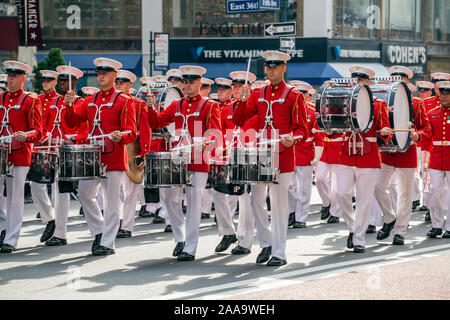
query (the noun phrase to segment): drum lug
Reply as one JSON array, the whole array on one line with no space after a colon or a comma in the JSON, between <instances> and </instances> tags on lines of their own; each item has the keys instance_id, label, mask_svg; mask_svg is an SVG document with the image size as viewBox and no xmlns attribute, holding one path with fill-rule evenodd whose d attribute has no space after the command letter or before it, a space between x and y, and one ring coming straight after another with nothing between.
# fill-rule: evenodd
<instances>
[{"instance_id":1,"label":"drum lug","mask_svg":"<svg viewBox=\"0 0 450 320\"><path fill-rule=\"evenodd\" d=\"M106 178L106 174L107 166L108 166L107 164L103 164L102 166L101 164L100 171L100 178Z\"/></svg>"}]
</instances>

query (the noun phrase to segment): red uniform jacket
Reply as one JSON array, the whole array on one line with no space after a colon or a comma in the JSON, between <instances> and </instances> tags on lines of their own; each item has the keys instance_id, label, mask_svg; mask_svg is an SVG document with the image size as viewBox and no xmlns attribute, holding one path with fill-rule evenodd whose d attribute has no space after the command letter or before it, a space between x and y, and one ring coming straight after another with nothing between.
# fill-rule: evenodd
<instances>
[{"instance_id":1,"label":"red uniform jacket","mask_svg":"<svg viewBox=\"0 0 450 320\"><path fill-rule=\"evenodd\" d=\"M431 126L433 143L432 144L432 148L430 156L430 163L429 168L437 170L450 171L450 132L449 134L450 126L450 107L444 107L441 105L431 109L428 113L428 118L430 122Z\"/></svg>"},{"instance_id":2,"label":"red uniform jacket","mask_svg":"<svg viewBox=\"0 0 450 320\"><path fill-rule=\"evenodd\" d=\"M11 134L18 131L22 131L25 132L34 130L34 132L29 134L26 142L20 142L12 137L11 152L8 157L8 161L17 166L30 166L31 162L31 151L32 143L36 143L40 140L42 133L42 118L40 102L39 98L35 94L24 92L22 89L14 93L6 92L0 95L0 104L2 105L8 110L15 106L20 102L22 94L27 94L19 109L14 109L9 111L9 130ZM2 120L5 114L4 109L0 109L0 116ZM3 136L9 135L4 129L0 134Z\"/></svg>"},{"instance_id":3,"label":"red uniform jacket","mask_svg":"<svg viewBox=\"0 0 450 320\"><path fill-rule=\"evenodd\" d=\"M324 134L323 138L324 150L321 157L320 161L330 164L339 164L340 153L341 153L343 143L344 139L344 135L342 134L336 133L330 136Z\"/></svg>"},{"instance_id":4,"label":"red uniform jacket","mask_svg":"<svg viewBox=\"0 0 450 320\"><path fill-rule=\"evenodd\" d=\"M429 111L435 108L440 106L441 104L440 100L438 96L433 96L424 100L424 105L427 115ZM418 147L419 147L423 150L430 152L432 152L431 151L433 147L432 138L428 139L421 139L418 143Z\"/></svg>"},{"instance_id":5,"label":"red uniform jacket","mask_svg":"<svg viewBox=\"0 0 450 320\"><path fill-rule=\"evenodd\" d=\"M278 131L279 135L293 134L295 136L303 136L302 139L297 140L297 144L302 143L308 138L308 131L306 125L306 108L303 96L298 90L292 89L289 93L284 103L275 103L272 105L273 119L271 124L266 128L270 133L271 126ZM246 103L240 102L236 102L236 108L233 115L233 122L242 127L252 116L257 115L257 126L258 130L263 129L265 125L266 112L268 108L267 104L258 101L261 95L261 91L265 90L264 99L270 103L271 101L278 100L282 97L287 84L283 81L276 85L269 85L264 88L254 89ZM281 173L291 172L295 170L295 154L294 146L287 148L280 143L278 144L279 156L279 162L278 167ZM267 137L272 136L268 133Z\"/></svg>"},{"instance_id":6,"label":"red uniform jacket","mask_svg":"<svg viewBox=\"0 0 450 320\"><path fill-rule=\"evenodd\" d=\"M50 106L55 104L55 102L56 98L60 96L54 89L53 91L47 94L48 93L45 93L38 95L40 102L42 113L41 111L43 118L45 115L45 114ZM45 121L44 124L44 128L43 128L45 131Z\"/></svg>"},{"instance_id":7,"label":"red uniform jacket","mask_svg":"<svg viewBox=\"0 0 450 320\"><path fill-rule=\"evenodd\" d=\"M191 115L197 112L200 113L198 117L190 116L188 120L187 128L191 137L195 140L199 139L203 139L206 131L212 129L216 129L215 134L221 134L220 113L218 103L212 100L208 100L201 110L197 110L201 105L202 98L200 94L194 97L188 97L181 99L181 110L178 110L184 115ZM167 108L158 114L156 111L151 108L148 109L148 119L151 128L163 128L174 122L178 137L183 126L183 117L175 116L180 100L175 100ZM191 151L191 160L188 166L188 170L199 172L209 172L209 153L207 147L203 152Z\"/></svg>"},{"instance_id":8,"label":"red uniform jacket","mask_svg":"<svg viewBox=\"0 0 450 320\"><path fill-rule=\"evenodd\" d=\"M148 116L147 118L148 109L146 103L142 100L138 98L134 97L130 95L130 97L134 100L136 115L136 126L138 129L138 134L140 142L141 150L140 157L145 157L146 153L150 152L150 150L152 139L152 133L148 123Z\"/></svg>"},{"instance_id":9,"label":"red uniform jacket","mask_svg":"<svg viewBox=\"0 0 450 320\"><path fill-rule=\"evenodd\" d=\"M364 146L364 155L356 154L349 154L349 139L352 133L346 132L344 136L344 142L342 146L339 161L340 164L362 168L381 168L381 157L377 142L377 130L380 130L385 127L390 127L386 102L375 98L374 105L374 120L369 132L360 134L366 139ZM392 140L392 135L387 137L380 136L383 140L388 141ZM356 142L361 144L361 139L357 137Z\"/></svg>"},{"instance_id":10,"label":"red uniform jacket","mask_svg":"<svg viewBox=\"0 0 450 320\"><path fill-rule=\"evenodd\" d=\"M315 107L312 103L307 103L306 113L307 117L306 122L307 127L309 136L304 143L295 146L296 166L310 166L313 159L314 161L315 153L315 146L324 146L323 139L324 133L317 132L313 133L312 130L314 128L319 131L319 128L316 119L315 111Z\"/></svg>"},{"instance_id":11,"label":"red uniform jacket","mask_svg":"<svg viewBox=\"0 0 450 320\"><path fill-rule=\"evenodd\" d=\"M134 104L133 100L123 94L119 94L111 107L106 106L101 109L101 128L105 135L117 130L122 131L131 131L131 133L123 135L121 141L117 143L106 137L104 151L101 156L102 163L107 165L107 171L128 171L128 166L126 150L126 145L136 139L136 117ZM88 130L90 134L93 129L94 119L98 108L88 105L93 102L98 106L109 103L115 89L113 88L105 92L101 91L97 94L88 96L82 104L80 109L68 108L64 115L66 122L69 127L78 127L83 121L88 121ZM100 131L96 128L92 135L99 135Z\"/></svg>"},{"instance_id":12,"label":"red uniform jacket","mask_svg":"<svg viewBox=\"0 0 450 320\"><path fill-rule=\"evenodd\" d=\"M410 142L412 143L406 152L398 152L394 153L386 152L381 152L382 159L382 163L399 168L417 168L417 148L416 143ZM431 129L429 121L425 111L424 105L422 100L418 98L413 97L413 102L414 124L415 130L420 136L420 141L426 141L430 140L431 136Z\"/></svg>"}]
</instances>

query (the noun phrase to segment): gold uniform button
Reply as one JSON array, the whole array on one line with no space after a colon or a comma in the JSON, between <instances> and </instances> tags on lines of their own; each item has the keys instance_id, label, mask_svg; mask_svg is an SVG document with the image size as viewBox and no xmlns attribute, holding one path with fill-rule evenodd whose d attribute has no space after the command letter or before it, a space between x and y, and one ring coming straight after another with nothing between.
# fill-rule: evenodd
<instances>
[{"instance_id":1,"label":"gold uniform button","mask_svg":"<svg viewBox=\"0 0 450 320\"><path fill-rule=\"evenodd\" d=\"M187 112L190 112L190 109L187 109Z\"/></svg>"},{"instance_id":2,"label":"gold uniform button","mask_svg":"<svg viewBox=\"0 0 450 320\"><path fill-rule=\"evenodd\" d=\"M273 94L272 92L272 96L275 96L274 92Z\"/></svg>"},{"instance_id":3,"label":"gold uniform button","mask_svg":"<svg viewBox=\"0 0 450 320\"><path fill-rule=\"evenodd\" d=\"M189 104L189 107L193 106L191 105L193 104Z\"/></svg>"}]
</instances>

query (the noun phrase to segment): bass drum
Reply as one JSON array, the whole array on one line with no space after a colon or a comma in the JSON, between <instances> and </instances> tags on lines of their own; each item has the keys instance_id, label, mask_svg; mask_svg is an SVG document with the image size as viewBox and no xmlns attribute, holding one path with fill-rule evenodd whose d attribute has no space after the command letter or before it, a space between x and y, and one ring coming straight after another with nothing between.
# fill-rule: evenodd
<instances>
[{"instance_id":1,"label":"bass drum","mask_svg":"<svg viewBox=\"0 0 450 320\"><path fill-rule=\"evenodd\" d=\"M393 82L381 82L373 84L370 87L375 98L386 101L388 108L389 119L391 128L395 130L407 130L413 127L414 120L413 107L411 93L406 83L402 81L397 81ZM377 142L380 151L385 152L403 152L407 151L411 143L410 135L409 132L394 132L393 139L389 142L384 141L378 137Z\"/></svg>"},{"instance_id":2,"label":"bass drum","mask_svg":"<svg viewBox=\"0 0 450 320\"><path fill-rule=\"evenodd\" d=\"M319 127L323 130L329 132L360 132L365 133L371 128L374 116L374 106L372 93L369 86L365 85L358 85L355 83L332 83L324 84L320 89L316 99L316 116Z\"/></svg>"}]
</instances>

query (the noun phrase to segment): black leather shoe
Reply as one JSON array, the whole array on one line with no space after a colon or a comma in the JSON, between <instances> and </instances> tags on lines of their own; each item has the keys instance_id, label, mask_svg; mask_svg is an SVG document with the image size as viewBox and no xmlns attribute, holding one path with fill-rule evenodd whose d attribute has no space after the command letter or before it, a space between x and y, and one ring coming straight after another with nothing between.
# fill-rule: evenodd
<instances>
[{"instance_id":1,"label":"black leather shoe","mask_svg":"<svg viewBox=\"0 0 450 320\"><path fill-rule=\"evenodd\" d=\"M130 231L122 229L119 229L118 233L117 234L117 238L129 238L133 235L132 234Z\"/></svg>"},{"instance_id":2,"label":"black leather shoe","mask_svg":"<svg viewBox=\"0 0 450 320\"><path fill-rule=\"evenodd\" d=\"M404 245L404 237L398 234L395 234L393 240L392 244L395 245Z\"/></svg>"},{"instance_id":3,"label":"black leather shoe","mask_svg":"<svg viewBox=\"0 0 450 320\"><path fill-rule=\"evenodd\" d=\"M446 230L442 237L442 238L449 239L450 237L450 231Z\"/></svg>"},{"instance_id":4,"label":"black leather shoe","mask_svg":"<svg viewBox=\"0 0 450 320\"><path fill-rule=\"evenodd\" d=\"M167 225L164 230L164 232L168 233L172 232L172 228L171 225Z\"/></svg>"},{"instance_id":5,"label":"black leather shoe","mask_svg":"<svg viewBox=\"0 0 450 320\"><path fill-rule=\"evenodd\" d=\"M3 253L13 253L11 252L15 251L15 248L14 247L8 244L3 244L1 247L0 252Z\"/></svg>"},{"instance_id":6,"label":"black leather shoe","mask_svg":"<svg viewBox=\"0 0 450 320\"><path fill-rule=\"evenodd\" d=\"M256 263L263 263L267 262L270 258L271 252L271 246L263 248L262 249L257 258Z\"/></svg>"},{"instance_id":7,"label":"black leather shoe","mask_svg":"<svg viewBox=\"0 0 450 320\"><path fill-rule=\"evenodd\" d=\"M93 243L91 248L92 254L96 248L100 246L100 245L102 234L97 234L99 235L96 235Z\"/></svg>"},{"instance_id":8,"label":"black leather shoe","mask_svg":"<svg viewBox=\"0 0 450 320\"><path fill-rule=\"evenodd\" d=\"M422 211L428 211L429 210L427 206L424 205L422 206L417 210Z\"/></svg>"},{"instance_id":9,"label":"black leather shoe","mask_svg":"<svg viewBox=\"0 0 450 320\"><path fill-rule=\"evenodd\" d=\"M183 214L186 214L187 208L185 205L182 205L182 210Z\"/></svg>"},{"instance_id":10,"label":"black leather shoe","mask_svg":"<svg viewBox=\"0 0 450 320\"><path fill-rule=\"evenodd\" d=\"M287 261L283 259L280 259L276 257L272 257L267 263L267 266L279 266L286 265L287 263Z\"/></svg>"},{"instance_id":11,"label":"black leather shoe","mask_svg":"<svg viewBox=\"0 0 450 320\"><path fill-rule=\"evenodd\" d=\"M432 221L431 220L431 217L429 209L428 209L426 213L425 214L424 220L428 222Z\"/></svg>"},{"instance_id":12,"label":"black leather shoe","mask_svg":"<svg viewBox=\"0 0 450 320\"><path fill-rule=\"evenodd\" d=\"M355 245L353 251L353 252L358 253L364 253L365 251L365 247L360 245Z\"/></svg>"},{"instance_id":13,"label":"black leather shoe","mask_svg":"<svg viewBox=\"0 0 450 320\"><path fill-rule=\"evenodd\" d=\"M237 242L238 239L237 238L235 234L231 234L233 235L224 235L222 239L218 246L215 248L215 252L218 253L218 252L222 252L228 249L231 244Z\"/></svg>"},{"instance_id":14,"label":"black leather shoe","mask_svg":"<svg viewBox=\"0 0 450 320\"><path fill-rule=\"evenodd\" d=\"M347 239L347 248L352 249L350 248L354 248L353 239L353 233L349 233L349 235Z\"/></svg>"},{"instance_id":15,"label":"black leather shoe","mask_svg":"<svg viewBox=\"0 0 450 320\"><path fill-rule=\"evenodd\" d=\"M396 219L389 223L384 223L382 228L379 231L377 235L377 240L383 240L389 237L390 234L396 222Z\"/></svg>"},{"instance_id":16,"label":"black leather shoe","mask_svg":"<svg viewBox=\"0 0 450 320\"><path fill-rule=\"evenodd\" d=\"M83 207L80 207L79 211L79 215L83 215L84 217L84 212Z\"/></svg>"},{"instance_id":17,"label":"black leather shoe","mask_svg":"<svg viewBox=\"0 0 450 320\"><path fill-rule=\"evenodd\" d=\"M206 213L201 213L201 219L206 219L210 218L210 214Z\"/></svg>"},{"instance_id":18,"label":"black leather shoe","mask_svg":"<svg viewBox=\"0 0 450 320\"><path fill-rule=\"evenodd\" d=\"M436 238L437 236L442 234L442 229L440 228L432 228L427 234L426 236L430 238Z\"/></svg>"},{"instance_id":19,"label":"black leather shoe","mask_svg":"<svg viewBox=\"0 0 450 320\"><path fill-rule=\"evenodd\" d=\"M0 248L3 244L3 242L5 238L6 234L6 230L2 230L0 234Z\"/></svg>"},{"instance_id":20,"label":"black leather shoe","mask_svg":"<svg viewBox=\"0 0 450 320\"><path fill-rule=\"evenodd\" d=\"M104 256L108 255L115 254L115 250L110 248L105 247L100 245L93 251L93 255L96 256Z\"/></svg>"},{"instance_id":21,"label":"black leather shoe","mask_svg":"<svg viewBox=\"0 0 450 320\"><path fill-rule=\"evenodd\" d=\"M340 222L339 217L336 217L332 215L330 215L327 221L327 223L334 224L334 223L338 223Z\"/></svg>"},{"instance_id":22,"label":"black leather shoe","mask_svg":"<svg viewBox=\"0 0 450 320\"><path fill-rule=\"evenodd\" d=\"M160 224L165 223L165 219L159 216L156 216L153 220L152 222L155 224Z\"/></svg>"},{"instance_id":23,"label":"black leather shoe","mask_svg":"<svg viewBox=\"0 0 450 320\"><path fill-rule=\"evenodd\" d=\"M293 228L306 228L306 224L305 222L301 222L295 221L293 225Z\"/></svg>"},{"instance_id":24,"label":"black leather shoe","mask_svg":"<svg viewBox=\"0 0 450 320\"><path fill-rule=\"evenodd\" d=\"M367 234L375 233L376 231L376 226L372 225L369 225L366 231Z\"/></svg>"},{"instance_id":25,"label":"black leather shoe","mask_svg":"<svg viewBox=\"0 0 450 320\"><path fill-rule=\"evenodd\" d=\"M321 220L323 220L327 219L330 215L330 206L332 205L330 205L326 207L322 207L321 214Z\"/></svg>"},{"instance_id":26,"label":"black leather shoe","mask_svg":"<svg viewBox=\"0 0 450 320\"><path fill-rule=\"evenodd\" d=\"M46 244L44 245L49 246L58 246L67 245L67 241L64 239L62 239L57 237L53 237L44 243Z\"/></svg>"},{"instance_id":27,"label":"black leather shoe","mask_svg":"<svg viewBox=\"0 0 450 320\"><path fill-rule=\"evenodd\" d=\"M141 216L140 214L140 217L145 218L150 218L155 216L154 213L153 213L149 211L145 211L144 214L143 212Z\"/></svg>"},{"instance_id":28,"label":"black leather shoe","mask_svg":"<svg viewBox=\"0 0 450 320\"><path fill-rule=\"evenodd\" d=\"M171 254L175 257L178 257L182 252L184 248L185 244L185 242L178 242L175 247L173 251L173 254Z\"/></svg>"},{"instance_id":29,"label":"black leather shoe","mask_svg":"<svg viewBox=\"0 0 450 320\"><path fill-rule=\"evenodd\" d=\"M239 245L236 246L236 247L232 249L231 253L235 255L248 254L251 252L250 250Z\"/></svg>"},{"instance_id":30,"label":"black leather shoe","mask_svg":"<svg viewBox=\"0 0 450 320\"><path fill-rule=\"evenodd\" d=\"M195 260L195 256L189 254L185 252L183 252L178 256L177 261L191 261Z\"/></svg>"},{"instance_id":31,"label":"black leather shoe","mask_svg":"<svg viewBox=\"0 0 450 320\"><path fill-rule=\"evenodd\" d=\"M295 212L291 212L293 213L290 213L289 218L288 226L293 226L295 222Z\"/></svg>"},{"instance_id":32,"label":"black leather shoe","mask_svg":"<svg viewBox=\"0 0 450 320\"><path fill-rule=\"evenodd\" d=\"M142 216L146 211L147 213L146 206L147 205L142 205L139 211L139 214L138 214L141 218Z\"/></svg>"},{"instance_id":33,"label":"black leather shoe","mask_svg":"<svg viewBox=\"0 0 450 320\"><path fill-rule=\"evenodd\" d=\"M48 222L44 231L40 239L41 244L42 243L45 242L50 239L53 235L55 230L55 220L52 220Z\"/></svg>"},{"instance_id":34,"label":"black leather shoe","mask_svg":"<svg viewBox=\"0 0 450 320\"><path fill-rule=\"evenodd\" d=\"M414 210L418 207L420 206L420 200L415 200L417 201L413 201L412 204L412 210Z\"/></svg>"},{"instance_id":35,"label":"black leather shoe","mask_svg":"<svg viewBox=\"0 0 450 320\"><path fill-rule=\"evenodd\" d=\"M38 212L36 216L36 219L40 219L41 217L40 212Z\"/></svg>"}]
</instances>

